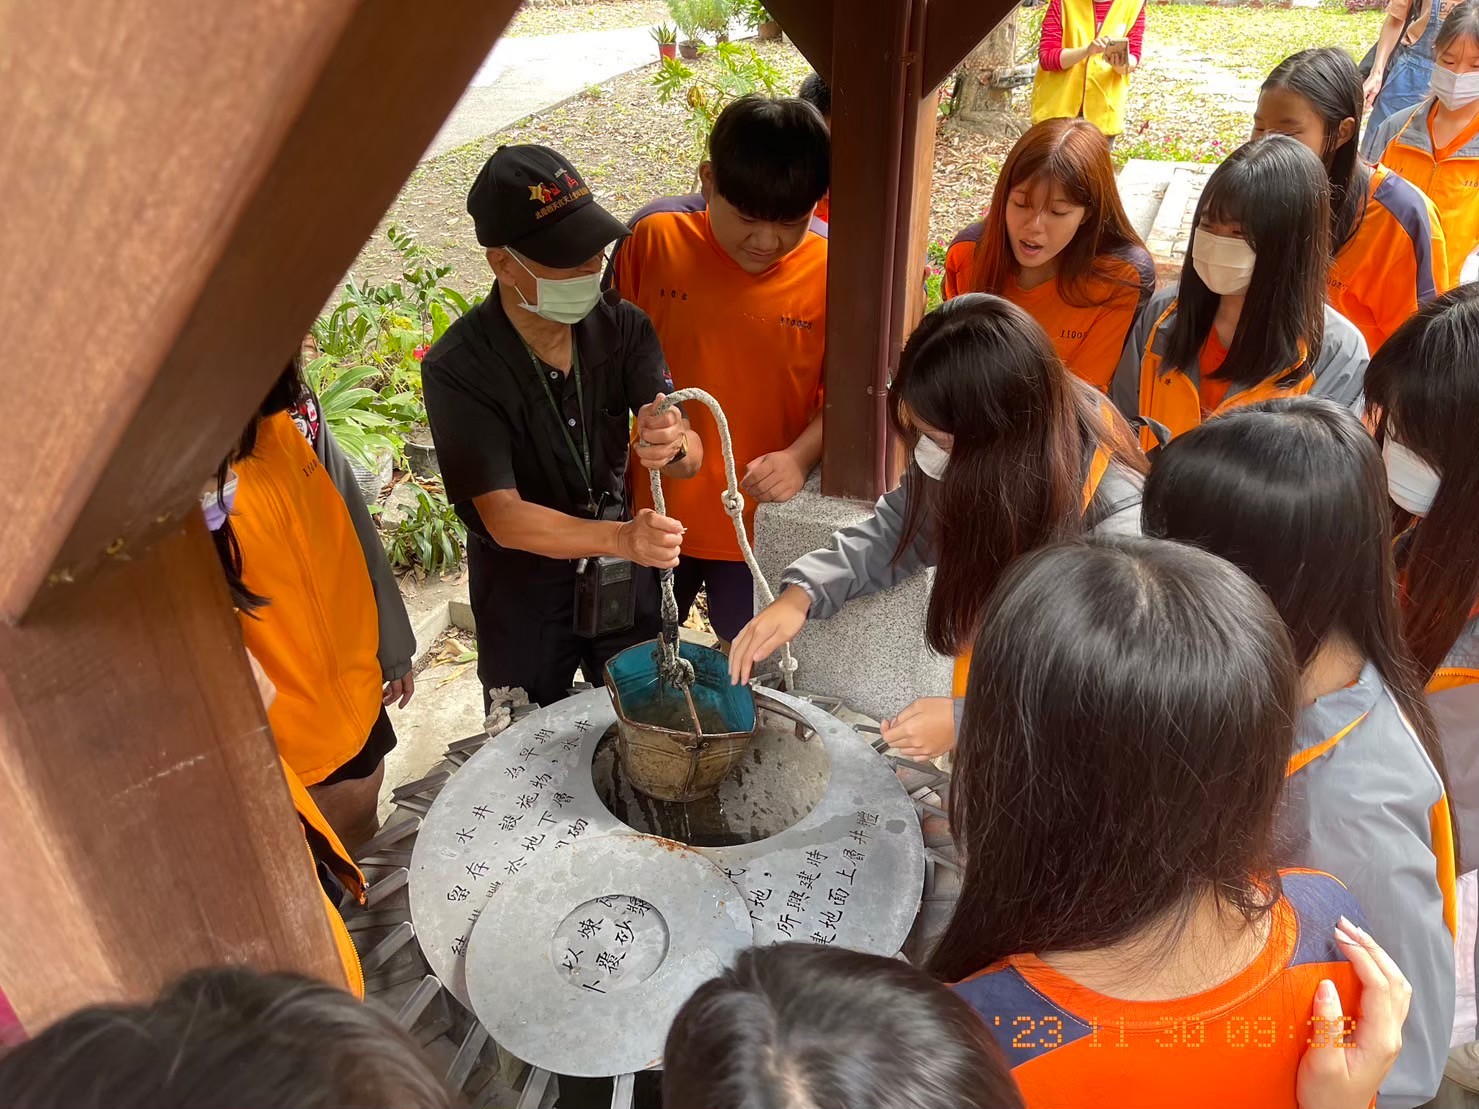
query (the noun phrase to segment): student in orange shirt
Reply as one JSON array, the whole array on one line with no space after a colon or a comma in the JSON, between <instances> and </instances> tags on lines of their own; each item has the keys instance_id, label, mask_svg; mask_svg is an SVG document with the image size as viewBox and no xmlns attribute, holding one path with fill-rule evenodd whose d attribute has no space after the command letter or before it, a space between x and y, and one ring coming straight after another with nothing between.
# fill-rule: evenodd
<instances>
[{"instance_id":1,"label":"student in orange shirt","mask_svg":"<svg viewBox=\"0 0 1479 1109\"><path fill-rule=\"evenodd\" d=\"M1379 161L1422 190L1433 202L1442 221L1447 250L1448 272L1457 281L1466 258L1479 246L1479 146L1479 0L1465 0L1450 10L1437 34L1435 46L1436 66L1431 77L1432 93L1415 106L1387 117L1369 142Z\"/></svg>"},{"instance_id":2,"label":"student in orange shirt","mask_svg":"<svg viewBox=\"0 0 1479 1109\"><path fill-rule=\"evenodd\" d=\"M665 1105L728 1109L787 1109L845 1105L849 1109L1020 1109L1024 1101L987 1026L960 996L902 960L812 944L788 943L745 950L732 966L699 987L674 1017L663 1054L663 1097ZM1343 947L1361 982L1360 1015L1349 1038L1333 1034L1347 1023L1334 984L1326 979L1316 989L1311 1019L1316 1047L1304 1053L1296 1080L1299 1109L1366 1109L1396 1056L1412 990L1398 966L1368 935ZM1200 1105L1201 1085L1192 1074L1184 1090L1186 1105Z\"/></svg>"},{"instance_id":3,"label":"student in orange shirt","mask_svg":"<svg viewBox=\"0 0 1479 1109\"><path fill-rule=\"evenodd\" d=\"M1448 288L1450 278L1443 231L1434 204L1420 190L1386 167L1368 165L1358 154L1358 136L1362 107L1361 77L1349 55L1343 49L1328 47L1299 52L1278 65L1264 83L1254 116L1253 139L1278 132L1297 139L1324 161L1330 180L1333 260L1327 282L1329 304L1359 328L1372 353L1421 305Z\"/></svg>"},{"instance_id":4,"label":"student in orange shirt","mask_svg":"<svg viewBox=\"0 0 1479 1109\"><path fill-rule=\"evenodd\" d=\"M651 317L677 389L700 387L718 399L729 421L736 465L743 471L744 521L752 535L756 502L788 500L800 491L820 457L822 440L821 375L826 344L826 225L813 224L813 214L829 183L829 138L822 116L803 100L745 96L726 106L712 131L709 160L700 165L702 195L660 200L638 211L611 267L615 289ZM679 613L686 614L698 592L706 587L710 622L721 640L731 641L753 614L753 583L721 499L726 487L723 466L705 466L690 480L665 489L668 513L685 524L682 556L675 576ZM720 442L712 415L698 404L689 411L693 431L708 444ZM651 507L650 489L639 482L634 492L637 507Z\"/></svg>"},{"instance_id":5,"label":"student in orange shirt","mask_svg":"<svg viewBox=\"0 0 1479 1109\"><path fill-rule=\"evenodd\" d=\"M1155 290L1154 264L1122 208L1107 140L1094 125L1084 120L1059 118L1036 124L1017 142L1003 166L986 217L959 232L947 253L942 292L946 299L967 291L994 293L1012 301L1039 321L1067 368L1102 392L1108 387L1136 314Z\"/></svg>"},{"instance_id":6,"label":"student in orange shirt","mask_svg":"<svg viewBox=\"0 0 1479 1109\"><path fill-rule=\"evenodd\" d=\"M1354 325L1326 303L1330 229L1329 182L1324 167L1303 143L1283 135L1272 135L1241 146L1211 174L1197 206L1192 235L1179 284L1156 293L1132 330L1109 394L1128 419L1141 422L1141 441L1146 450L1191 428L1218 411L1282 395L1309 393L1352 406L1358 399L1368 355L1364 339Z\"/></svg>"},{"instance_id":7,"label":"student in orange shirt","mask_svg":"<svg viewBox=\"0 0 1479 1109\"><path fill-rule=\"evenodd\" d=\"M1455 1007L1454 940L1457 905L1454 841L1442 751L1417 668L1402 638L1385 477L1379 449L1356 415L1327 401L1300 396L1264 402L1227 413L1181 436L1162 451L1146 484L1144 508L1146 534L1195 544L1236 564L1267 592L1291 632L1302 673L1302 709L1279 822L1285 862L1329 872L1347 884L1371 920L1370 929L1415 982L1415 1002L1404 1030L1402 1055L1382 1091L1383 1107L1419 1106L1436 1095L1447 1061Z\"/></svg>"},{"instance_id":8,"label":"student in orange shirt","mask_svg":"<svg viewBox=\"0 0 1479 1109\"><path fill-rule=\"evenodd\" d=\"M1366 384L1367 420L1382 447L1390 505L1398 535L1395 548L1402 585L1403 625L1436 722L1446 763L1461 857L1460 937L1473 937L1475 867L1479 865L1479 556L1479 458L1473 437L1479 424L1479 285L1463 285L1425 306L1394 335L1373 360ZM1467 1089L1479 1089L1479 1024L1474 1003L1475 951L1468 943L1458 952L1460 989L1448 1075Z\"/></svg>"},{"instance_id":9,"label":"student in orange shirt","mask_svg":"<svg viewBox=\"0 0 1479 1109\"><path fill-rule=\"evenodd\" d=\"M301 379L298 358L282 374L218 472L215 488L202 502L237 607L243 640L278 691L267 715L280 753L350 851L373 836L378 826L377 804L385 757L398 741L386 708L396 702L403 708L414 692L414 636L395 580L348 464Z\"/></svg>"},{"instance_id":10,"label":"student in orange shirt","mask_svg":"<svg viewBox=\"0 0 1479 1109\"><path fill-rule=\"evenodd\" d=\"M1295 1109L1297 1073L1307 1046L1329 1041L1331 1028L1311 1021L1311 1002L1332 983L1350 1013L1358 979L1343 950L1353 944L1360 910L1337 879L1314 871L1275 868L1274 831L1299 703L1298 673L1285 624L1256 585L1228 563L1196 548L1160 540L1117 537L1049 547L1018 561L991 597L978 630L950 797L950 825L967 862L959 902L929 964L975 1008L999 1042L1029 1107L1048 1109L1110 1103L1146 1109Z\"/></svg>"},{"instance_id":11,"label":"student in orange shirt","mask_svg":"<svg viewBox=\"0 0 1479 1109\"><path fill-rule=\"evenodd\" d=\"M967 293L929 313L909 339L889 394L890 419L897 436L914 450L914 461L899 486L878 500L873 518L836 532L827 546L803 556L783 572L780 597L748 623L730 651L731 681L748 682L752 666L795 637L809 619L827 619L851 600L890 587L934 565L925 639L934 651L956 657L953 697L963 696L970 664L969 645L985 602L1012 561L1035 548L1070 536L1140 531L1140 487L1147 465L1130 428L1107 401L1066 371L1039 325L1021 309L996 296ZM951 749L955 740L959 701L940 696L920 698L883 725L883 736L897 753L914 758L933 758Z\"/></svg>"}]
</instances>

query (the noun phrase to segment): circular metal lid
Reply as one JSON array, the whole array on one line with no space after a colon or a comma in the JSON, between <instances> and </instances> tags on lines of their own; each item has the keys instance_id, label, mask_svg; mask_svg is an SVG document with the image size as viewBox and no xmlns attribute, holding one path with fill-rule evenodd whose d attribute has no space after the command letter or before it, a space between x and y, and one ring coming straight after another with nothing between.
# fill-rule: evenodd
<instances>
[{"instance_id":1,"label":"circular metal lid","mask_svg":"<svg viewBox=\"0 0 1479 1109\"><path fill-rule=\"evenodd\" d=\"M425 818L411 857L409 898L417 938L433 971L456 997L470 1003L465 961L474 924L517 883L521 900L544 897L544 877L560 871L559 856L589 841L624 835L630 850L655 856L677 850L704 856L717 865L747 901L756 944L792 940L831 944L891 956L901 949L917 914L925 869L925 849L914 805L889 763L852 729L818 707L781 693L756 689L761 709L770 701L805 719L826 750L830 765L824 794L809 813L778 834L744 845L684 849L671 841L639 835L609 812L592 782L592 761L597 743L616 718L608 692L596 688L529 715L480 749L445 785ZM525 950L526 937L508 939L532 963L545 957Z\"/></svg>"},{"instance_id":2,"label":"circular metal lid","mask_svg":"<svg viewBox=\"0 0 1479 1109\"><path fill-rule=\"evenodd\" d=\"M717 974L754 941L746 899L713 861L674 842L632 834L584 838L509 879L483 909L467 943L466 978L475 1014L499 1044L528 1063L569 1075L600 1076L628 1073L660 1065L666 1033L679 1008L700 984Z\"/></svg>"}]
</instances>

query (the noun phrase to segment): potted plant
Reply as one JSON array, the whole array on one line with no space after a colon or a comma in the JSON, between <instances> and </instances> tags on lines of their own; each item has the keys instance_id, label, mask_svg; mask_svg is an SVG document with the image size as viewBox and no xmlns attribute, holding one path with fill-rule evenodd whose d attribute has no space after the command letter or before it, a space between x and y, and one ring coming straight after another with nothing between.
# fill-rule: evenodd
<instances>
[{"instance_id":1,"label":"potted plant","mask_svg":"<svg viewBox=\"0 0 1479 1109\"><path fill-rule=\"evenodd\" d=\"M683 59L689 61L696 60L699 55L702 9L707 0L667 0L668 7L679 37L678 52Z\"/></svg>"},{"instance_id":2,"label":"potted plant","mask_svg":"<svg viewBox=\"0 0 1479 1109\"><path fill-rule=\"evenodd\" d=\"M713 34L715 43L725 43L729 41L729 27L736 13L735 0L698 0L697 12L700 28Z\"/></svg>"},{"instance_id":3,"label":"potted plant","mask_svg":"<svg viewBox=\"0 0 1479 1109\"><path fill-rule=\"evenodd\" d=\"M758 38L763 41L773 41L779 39L782 33L781 25L775 21L760 0L740 0L737 11L738 16L745 26L756 32Z\"/></svg>"},{"instance_id":4,"label":"potted plant","mask_svg":"<svg viewBox=\"0 0 1479 1109\"><path fill-rule=\"evenodd\" d=\"M676 57L677 47L677 31L672 25L665 23L653 28L651 34L657 45L660 58L669 59Z\"/></svg>"}]
</instances>

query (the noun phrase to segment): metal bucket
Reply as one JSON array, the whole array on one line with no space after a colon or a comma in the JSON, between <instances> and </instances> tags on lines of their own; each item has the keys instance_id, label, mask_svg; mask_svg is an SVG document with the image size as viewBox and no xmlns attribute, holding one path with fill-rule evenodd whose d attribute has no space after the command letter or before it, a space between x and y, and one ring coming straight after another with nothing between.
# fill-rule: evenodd
<instances>
[{"instance_id":1,"label":"metal bucket","mask_svg":"<svg viewBox=\"0 0 1479 1109\"><path fill-rule=\"evenodd\" d=\"M659 683L656 640L628 648L611 659L605 667L605 683L611 695L617 716L617 754L629 782L642 793L666 801L689 802L712 795L747 750L756 728L755 696L748 686L731 686L727 658L715 649L682 641L680 655L692 664L695 677L689 692Z\"/></svg>"}]
</instances>

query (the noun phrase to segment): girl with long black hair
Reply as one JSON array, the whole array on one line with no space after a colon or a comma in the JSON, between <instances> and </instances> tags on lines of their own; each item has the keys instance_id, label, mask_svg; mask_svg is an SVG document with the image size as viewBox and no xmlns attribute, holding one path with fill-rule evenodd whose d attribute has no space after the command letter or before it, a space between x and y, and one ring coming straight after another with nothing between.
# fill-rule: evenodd
<instances>
[{"instance_id":1,"label":"girl with long black hair","mask_svg":"<svg viewBox=\"0 0 1479 1109\"><path fill-rule=\"evenodd\" d=\"M1422 677L1402 637L1385 476L1379 450L1356 416L1329 401L1288 397L1243 408L1196 428L1162 450L1144 491L1145 533L1191 543L1233 562L1264 589L1289 628L1301 672L1302 706L1294 752L1289 759L1280 822L1282 861L1329 872L1345 882L1367 913L1373 931L1415 982L1415 1003L1405 1024L1403 1053L1383 1089L1383 1105L1413 1106L1433 1098L1442 1079L1453 1025L1456 876L1453 835L1436 726L1424 698Z\"/></svg>"},{"instance_id":2,"label":"girl with long black hair","mask_svg":"<svg viewBox=\"0 0 1479 1109\"><path fill-rule=\"evenodd\" d=\"M1321 159L1329 176L1331 199L1331 248L1333 259L1326 284L1329 304L1358 327L1372 353L1421 305L1448 288L1450 279L1443 231L1433 202L1418 188L1384 166L1373 166L1360 157L1358 140L1362 110L1362 79L1349 55L1342 48L1327 47L1302 51L1282 61L1264 81L1254 116L1253 139L1277 132L1299 140Z\"/></svg>"},{"instance_id":3,"label":"girl with long black hair","mask_svg":"<svg viewBox=\"0 0 1479 1109\"><path fill-rule=\"evenodd\" d=\"M1259 587L1228 562L1184 544L1119 536L1041 549L1013 565L986 605L977 636L950 792L950 824L967 863L956 911L929 962L973 1006L1001 1044L1028 1105L1294 1109L1299 1059L1321 1033L1308 1022L1310 1000L1331 981L1349 1009L1355 977L1342 949L1343 920L1359 921L1355 899L1329 874L1276 867L1273 837L1299 702L1299 676L1288 631Z\"/></svg>"},{"instance_id":4,"label":"girl with long black hair","mask_svg":"<svg viewBox=\"0 0 1479 1109\"><path fill-rule=\"evenodd\" d=\"M1349 404L1358 399L1367 358L1366 343L1354 326L1326 303L1326 281L1330 260L1329 179L1319 160L1301 142L1275 134L1243 145L1212 173L1199 201L1180 283L1155 295L1131 331L1109 394L1129 419L1142 419L1141 440L1145 449L1192 428L1213 413L1276 396L1309 393Z\"/></svg>"},{"instance_id":5,"label":"girl with long black hair","mask_svg":"<svg viewBox=\"0 0 1479 1109\"><path fill-rule=\"evenodd\" d=\"M730 649L731 678L747 682L753 665L798 635L807 620L829 617L851 600L892 586L931 565L936 568L925 637L932 650L957 659L954 695L963 694L971 641L983 607L1002 574L1017 557L1047 543L1092 532L1139 531L1139 489L1147 466L1128 426L1099 394L1066 370L1041 327L1021 309L994 295L969 294L954 298L927 316L908 341L889 395L890 419L916 459L898 488L879 499L873 519L835 533L828 547L806 554L784 571L781 596L746 626ZM956 709L949 697L917 700L882 728L884 736L901 754L931 758L951 749Z\"/></svg>"}]
</instances>

